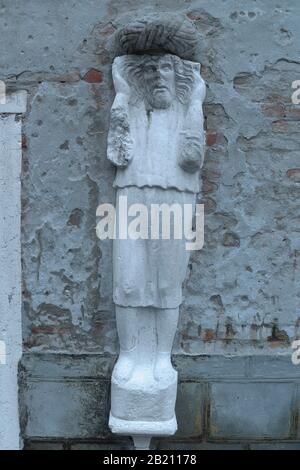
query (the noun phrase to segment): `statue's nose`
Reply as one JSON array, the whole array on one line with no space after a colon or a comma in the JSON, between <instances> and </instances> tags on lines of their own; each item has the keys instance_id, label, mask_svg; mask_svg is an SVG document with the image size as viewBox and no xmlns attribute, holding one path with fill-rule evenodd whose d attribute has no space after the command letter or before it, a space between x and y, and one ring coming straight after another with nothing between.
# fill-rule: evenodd
<instances>
[{"instance_id":1,"label":"statue's nose","mask_svg":"<svg viewBox=\"0 0 300 470\"><path fill-rule=\"evenodd\" d=\"M163 74L161 70L162 69L156 69L156 71L155 76L158 81L161 81L163 78Z\"/></svg>"}]
</instances>

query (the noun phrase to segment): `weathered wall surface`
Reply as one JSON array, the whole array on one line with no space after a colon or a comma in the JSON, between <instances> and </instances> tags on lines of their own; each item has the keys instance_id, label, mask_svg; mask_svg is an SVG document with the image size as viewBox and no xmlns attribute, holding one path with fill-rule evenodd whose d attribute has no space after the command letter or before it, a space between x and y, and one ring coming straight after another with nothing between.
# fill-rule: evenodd
<instances>
[{"instance_id":1,"label":"weathered wall surface","mask_svg":"<svg viewBox=\"0 0 300 470\"><path fill-rule=\"evenodd\" d=\"M20 182L22 154L21 149L21 116L26 108L26 92L22 91L0 99L0 287L0 400L0 450L6 450L19 449L18 379L18 365L22 355L21 282L21 253L20 232L21 210L21 186Z\"/></svg>"},{"instance_id":2,"label":"weathered wall surface","mask_svg":"<svg viewBox=\"0 0 300 470\"><path fill-rule=\"evenodd\" d=\"M291 355L291 341L299 336L300 318L299 301L300 291L299 246L300 194L299 133L300 107L291 103L291 83L300 78L299 1L248 0L244 2L215 0L111 1L88 0L84 2L29 0L26 4L2 0L0 14L2 35L0 61L2 78L11 89L26 89L29 93L29 104L23 127L23 239L23 331L26 356L36 353L60 354L117 354L117 341L111 291L111 244L97 241L95 232L97 204L114 200L112 185L115 171L106 160L106 142L109 120L109 110L114 96L111 77L110 38L117 28L133 18L152 11L176 11L188 16L196 25L202 36L199 59L208 88L205 109L207 136L207 154L202 176L202 193L198 199L206 204L205 248L192 256L184 288L184 302L174 352L183 356L210 354L243 356L264 355L271 359L279 354ZM32 394L26 398L25 426L37 402ZM40 430L32 425L26 428L27 435L39 436ZM299 376L300 369L293 365L292 380ZM292 424L296 422L295 405L293 400ZM30 364L26 364L24 376L30 375ZM216 390L218 398L226 393ZM90 389L86 396L94 396Z\"/></svg>"}]
</instances>

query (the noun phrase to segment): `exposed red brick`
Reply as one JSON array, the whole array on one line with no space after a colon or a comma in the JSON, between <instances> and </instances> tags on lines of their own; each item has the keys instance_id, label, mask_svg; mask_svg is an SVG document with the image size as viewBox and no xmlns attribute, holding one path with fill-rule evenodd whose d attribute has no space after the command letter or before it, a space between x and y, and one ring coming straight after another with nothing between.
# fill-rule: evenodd
<instances>
[{"instance_id":1,"label":"exposed red brick","mask_svg":"<svg viewBox=\"0 0 300 470\"><path fill-rule=\"evenodd\" d=\"M206 194L207 193L213 192L216 188L217 190L217 186L216 184L211 182L206 179L204 179L202 183L202 192Z\"/></svg>"},{"instance_id":2,"label":"exposed red brick","mask_svg":"<svg viewBox=\"0 0 300 470\"><path fill-rule=\"evenodd\" d=\"M31 328L32 335L33 334L62 334L69 333L71 330L71 328L67 326L54 326L48 325L50 326L44 325L40 325L42 326L36 326Z\"/></svg>"},{"instance_id":3,"label":"exposed red brick","mask_svg":"<svg viewBox=\"0 0 300 470\"><path fill-rule=\"evenodd\" d=\"M277 119L285 116L286 112L285 106L281 103L267 103L262 105L262 111L265 116L270 117L276 117Z\"/></svg>"},{"instance_id":4,"label":"exposed red brick","mask_svg":"<svg viewBox=\"0 0 300 470\"><path fill-rule=\"evenodd\" d=\"M82 79L88 83L101 83L103 80L103 75L101 71L94 69L90 69L85 75Z\"/></svg>"},{"instance_id":5,"label":"exposed red brick","mask_svg":"<svg viewBox=\"0 0 300 470\"><path fill-rule=\"evenodd\" d=\"M270 93L266 96L266 100L264 101L271 103L281 103L285 102L285 97L276 93Z\"/></svg>"},{"instance_id":6,"label":"exposed red brick","mask_svg":"<svg viewBox=\"0 0 300 470\"><path fill-rule=\"evenodd\" d=\"M83 213L81 209L74 209L71 213L68 220L67 225L70 225L75 226L79 228L80 227L83 215Z\"/></svg>"},{"instance_id":7,"label":"exposed red brick","mask_svg":"<svg viewBox=\"0 0 300 470\"><path fill-rule=\"evenodd\" d=\"M289 131L289 122L284 120L278 120L272 124L272 128L274 132L284 133Z\"/></svg>"},{"instance_id":8,"label":"exposed red brick","mask_svg":"<svg viewBox=\"0 0 300 470\"><path fill-rule=\"evenodd\" d=\"M27 139L25 134L22 134L22 139L21 141L22 149L27 149Z\"/></svg>"},{"instance_id":9,"label":"exposed red brick","mask_svg":"<svg viewBox=\"0 0 300 470\"><path fill-rule=\"evenodd\" d=\"M276 103L266 103L262 105L262 112L268 117L273 117L277 119L285 118L288 120L300 120L300 107L286 106L282 103L278 102Z\"/></svg>"},{"instance_id":10,"label":"exposed red brick","mask_svg":"<svg viewBox=\"0 0 300 470\"><path fill-rule=\"evenodd\" d=\"M206 143L208 146L212 146L216 143L217 139L217 134L215 133L209 133L207 134L206 135Z\"/></svg>"},{"instance_id":11,"label":"exposed red brick","mask_svg":"<svg viewBox=\"0 0 300 470\"><path fill-rule=\"evenodd\" d=\"M216 171L217 170L212 170L205 168L202 172L203 178L205 178L209 180L210 181L218 181L220 178L220 172Z\"/></svg>"},{"instance_id":12,"label":"exposed red brick","mask_svg":"<svg viewBox=\"0 0 300 470\"><path fill-rule=\"evenodd\" d=\"M300 107L289 107L286 111L286 117L291 120L300 120Z\"/></svg>"},{"instance_id":13,"label":"exposed red brick","mask_svg":"<svg viewBox=\"0 0 300 470\"><path fill-rule=\"evenodd\" d=\"M299 123L297 119L287 119L283 120L279 120L272 123L272 128L273 132L280 133L292 134L299 133Z\"/></svg>"},{"instance_id":14,"label":"exposed red brick","mask_svg":"<svg viewBox=\"0 0 300 470\"><path fill-rule=\"evenodd\" d=\"M216 339L215 331L212 329L206 329L204 335L204 339L203 337L204 342L210 342Z\"/></svg>"},{"instance_id":15,"label":"exposed red brick","mask_svg":"<svg viewBox=\"0 0 300 470\"><path fill-rule=\"evenodd\" d=\"M56 332L57 328L53 326L39 326L37 327L33 327L31 328L31 332L34 334L52 334Z\"/></svg>"},{"instance_id":16,"label":"exposed red brick","mask_svg":"<svg viewBox=\"0 0 300 470\"><path fill-rule=\"evenodd\" d=\"M291 180L296 182L300 182L300 168L293 168L295 169L290 169L286 172L286 176L291 179Z\"/></svg>"}]
</instances>

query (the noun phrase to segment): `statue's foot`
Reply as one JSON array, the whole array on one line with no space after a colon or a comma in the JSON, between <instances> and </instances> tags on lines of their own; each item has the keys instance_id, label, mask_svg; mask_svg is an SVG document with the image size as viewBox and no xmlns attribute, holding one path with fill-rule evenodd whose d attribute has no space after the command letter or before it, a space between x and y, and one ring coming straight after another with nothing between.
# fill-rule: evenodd
<instances>
[{"instance_id":1,"label":"statue's foot","mask_svg":"<svg viewBox=\"0 0 300 470\"><path fill-rule=\"evenodd\" d=\"M154 376L155 380L162 382L169 382L175 379L176 377L176 373L172 366L170 354L168 353L161 352L157 354L155 366L154 371Z\"/></svg>"},{"instance_id":2,"label":"statue's foot","mask_svg":"<svg viewBox=\"0 0 300 470\"><path fill-rule=\"evenodd\" d=\"M131 352L121 352L113 371L113 378L118 381L121 382L125 382L129 380L131 378L134 366L134 354L131 350Z\"/></svg>"}]
</instances>

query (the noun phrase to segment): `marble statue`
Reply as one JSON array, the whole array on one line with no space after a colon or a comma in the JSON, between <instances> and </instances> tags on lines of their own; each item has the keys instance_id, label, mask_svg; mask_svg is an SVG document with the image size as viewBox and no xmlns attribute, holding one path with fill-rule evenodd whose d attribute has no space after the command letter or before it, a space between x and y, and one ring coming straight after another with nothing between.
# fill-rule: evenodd
<instances>
[{"instance_id":1,"label":"marble statue","mask_svg":"<svg viewBox=\"0 0 300 470\"><path fill-rule=\"evenodd\" d=\"M154 24L143 22L127 27L120 40L125 48L125 54L115 57L112 71L116 95L112 108L107 153L108 158L117 168L115 181L117 210L121 199L126 197L128 206L140 204L147 208L154 204L170 206L175 203L195 207L196 194L199 190L199 172L203 163L204 151L204 138L202 105L205 95L205 85L200 74L200 64L183 58L183 43L191 24L174 28L174 22L169 26L167 38L173 48L162 49L162 34L158 34L157 30L167 31L157 20ZM186 273L190 252L186 250L185 239L162 239L160 231L155 238L145 237L134 238L116 237L113 243L113 291L120 348L120 353L112 374L112 386L110 426L114 433L133 435L137 448L146 448L152 435L162 435L173 434L177 428L175 409L177 386L177 373L171 364L171 352L178 321L179 307L182 301L182 286ZM181 58L169 35L173 27L179 46ZM194 36L190 34L191 48L195 41ZM188 223L192 227L192 211Z\"/></svg>"}]
</instances>

